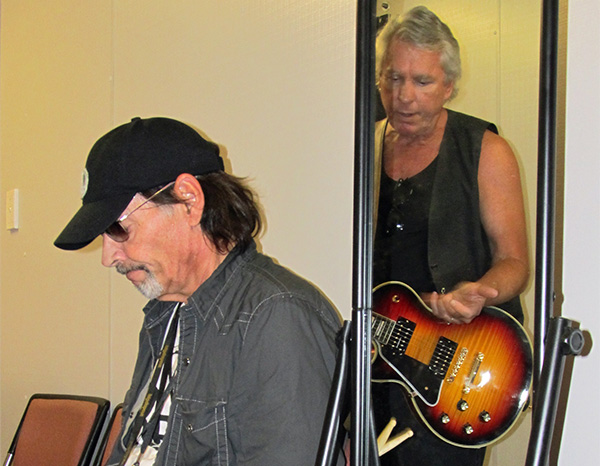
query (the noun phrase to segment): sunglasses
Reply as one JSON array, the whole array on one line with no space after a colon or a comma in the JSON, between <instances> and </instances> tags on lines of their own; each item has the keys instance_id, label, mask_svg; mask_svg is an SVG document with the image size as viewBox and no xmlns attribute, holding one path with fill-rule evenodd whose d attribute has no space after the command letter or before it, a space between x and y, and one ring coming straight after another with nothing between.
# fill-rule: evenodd
<instances>
[{"instance_id":1,"label":"sunglasses","mask_svg":"<svg viewBox=\"0 0 600 466\"><path fill-rule=\"evenodd\" d=\"M129 213L125 214L120 217L112 224L106 229L104 233L110 238L114 241L119 242L126 242L129 238L129 233L126 228L122 225L121 221L122 222L157 196L175 183L175 180L160 189L131 211Z\"/></svg>"},{"instance_id":2,"label":"sunglasses","mask_svg":"<svg viewBox=\"0 0 600 466\"><path fill-rule=\"evenodd\" d=\"M399 230L404 230L404 222L403 207L410 197L412 196L414 189L409 180L403 179L399 179L394 188L392 199L392 206L388 214L385 232L388 236Z\"/></svg>"}]
</instances>

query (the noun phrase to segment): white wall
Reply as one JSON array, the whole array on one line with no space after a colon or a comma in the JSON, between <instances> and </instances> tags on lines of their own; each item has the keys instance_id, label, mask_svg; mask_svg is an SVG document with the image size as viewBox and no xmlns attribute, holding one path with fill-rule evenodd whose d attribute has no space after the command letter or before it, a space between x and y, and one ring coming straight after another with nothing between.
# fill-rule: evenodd
<instances>
[{"instance_id":1,"label":"white wall","mask_svg":"<svg viewBox=\"0 0 600 466\"><path fill-rule=\"evenodd\" d=\"M564 293L563 316L580 323L582 329L589 331L597 347L600 337L600 314L597 303L597 293L600 286L600 155L600 85L600 3L596 0L571 0L569 5L567 86L566 143L566 176L564 242ZM596 346L588 356L575 358L572 382L559 460L561 466L598 464L600 454L600 432L594 421L600 418L600 354Z\"/></svg>"},{"instance_id":2,"label":"white wall","mask_svg":"<svg viewBox=\"0 0 600 466\"><path fill-rule=\"evenodd\" d=\"M51 245L61 225L71 215L77 204L77 187L85 152L100 132L111 125L111 94L109 82L111 8L108 2L97 2L93 5L73 1L41 2L4 0L1 4L0 47L0 178L2 214L0 222L0 342L2 451L6 450L27 400L33 392L66 392L109 396L109 273L96 265L99 256L90 250L77 254L62 254ZM11 232L5 229L4 204L6 191L15 188L20 190L20 230Z\"/></svg>"},{"instance_id":3,"label":"white wall","mask_svg":"<svg viewBox=\"0 0 600 466\"><path fill-rule=\"evenodd\" d=\"M537 167L537 128L540 19L541 1L499 0L428 0L424 2L416 0L390 1L390 13L399 14L423 3L449 25L460 44L463 75L459 83L459 95L450 103L449 107L496 123L502 136L506 138L513 149L519 164L524 188L531 262L534 258ZM487 450L486 466L495 466L511 464L524 464L527 451L528 435L530 430L531 412L527 412L504 438ZM525 323L530 335L533 335L534 284L532 279L523 297L526 318ZM380 8L380 14L386 11Z\"/></svg>"}]
</instances>

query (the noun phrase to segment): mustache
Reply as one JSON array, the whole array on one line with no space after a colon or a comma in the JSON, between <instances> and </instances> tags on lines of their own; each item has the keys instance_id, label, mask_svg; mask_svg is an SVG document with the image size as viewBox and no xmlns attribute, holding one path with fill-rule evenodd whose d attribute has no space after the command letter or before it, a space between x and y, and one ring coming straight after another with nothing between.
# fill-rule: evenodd
<instances>
[{"instance_id":1,"label":"mustache","mask_svg":"<svg viewBox=\"0 0 600 466\"><path fill-rule=\"evenodd\" d=\"M120 274L124 275L132 271L141 270L150 273L149 269L146 266L142 265L127 265L120 263L115 266L116 271Z\"/></svg>"}]
</instances>

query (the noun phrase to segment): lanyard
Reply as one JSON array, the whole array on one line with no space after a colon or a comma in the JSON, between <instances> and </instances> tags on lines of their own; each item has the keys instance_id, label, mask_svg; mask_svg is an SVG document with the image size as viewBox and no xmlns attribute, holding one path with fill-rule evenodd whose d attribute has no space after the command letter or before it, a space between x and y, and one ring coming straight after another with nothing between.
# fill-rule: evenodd
<instances>
[{"instance_id":1,"label":"lanyard","mask_svg":"<svg viewBox=\"0 0 600 466\"><path fill-rule=\"evenodd\" d=\"M136 443L138 437L143 426L143 423L151 408L156 404L156 410L160 410L162 405L159 401L164 401L163 396L168 378L168 375L171 371L172 353L178 326L179 310L179 304L176 309L158 360L153 371L151 380L149 384L147 393L134 421L130 431L130 436L125 454L118 465L123 466L129 457ZM142 446L142 451L144 451L148 444L152 435L151 430L148 439L144 440ZM154 427L160 416L160 412L155 412L156 421L152 423ZM157 385L158 379L161 374L162 371L160 386Z\"/></svg>"}]
</instances>

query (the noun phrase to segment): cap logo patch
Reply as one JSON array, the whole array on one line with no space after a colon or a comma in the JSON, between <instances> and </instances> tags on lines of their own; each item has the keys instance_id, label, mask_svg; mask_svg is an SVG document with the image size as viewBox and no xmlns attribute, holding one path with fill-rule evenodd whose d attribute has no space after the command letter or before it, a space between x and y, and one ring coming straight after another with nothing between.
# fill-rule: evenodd
<instances>
[{"instance_id":1,"label":"cap logo patch","mask_svg":"<svg viewBox=\"0 0 600 466\"><path fill-rule=\"evenodd\" d=\"M83 199L86 194L88 189L89 179L89 174L87 168L84 168L82 172L81 194L81 199Z\"/></svg>"}]
</instances>

